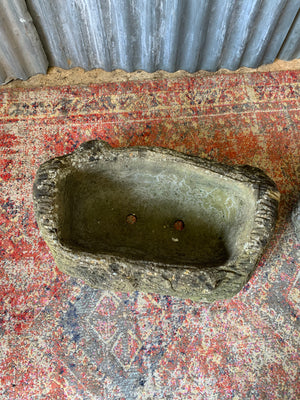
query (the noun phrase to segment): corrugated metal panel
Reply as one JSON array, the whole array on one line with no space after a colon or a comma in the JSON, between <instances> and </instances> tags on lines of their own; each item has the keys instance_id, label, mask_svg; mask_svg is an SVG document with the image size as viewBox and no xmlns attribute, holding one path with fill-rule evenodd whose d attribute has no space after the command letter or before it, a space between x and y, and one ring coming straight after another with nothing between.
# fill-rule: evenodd
<instances>
[{"instance_id":1,"label":"corrugated metal panel","mask_svg":"<svg viewBox=\"0 0 300 400\"><path fill-rule=\"evenodd\" d=\"M298 11L298 13L290 29L289 33L279 54L279 58L285 60L289 60L293 59L298 58L300 57L300 11Z\"/></svg>"},{"instance_id":2,"label":"corrugated metal panel","mask_svg":"<svg viewBox=\"0 0 300 400\"><path fill-rule=\"evenodd\" d=\"M236 69L241 66L255 67L273 61L279 54L286 60L300 56L299 40L300 22L299 12L300 0L69 0L53 0L49 1L27 0L26 4L38 33L50 65L65 68L79 66L89 70L95 68L102 68L109 71L119 68L129 71L141 69L151 72L161 69L172 72L181 69L193 72L201 69L215 71L221 68ZM0 77L2 77L1 67L8 51L12 52L16 44L21 40L23 45L21 51L24 58L31 60L32 67L36 67L38 58L32 51L34 41L26 43L13 32L10 42L2 47L0 70ZM7 35L22 18L28 20L27 10L23 10L27 18L21 17L13 8L14 4L23 5L24 0L3 1L1 6L11 17L10 22L0 27L0 35ZM17 48L15 57L21 70L25 67Z\"/></svg>"},{"instance_id":3,"label":"corrugated metal panel","mask_svg":"<svg viewBox=\"0 0 300 400\"><path fill-rule=\"evenodd\" d=\"M26 5L24 0L0 0L0 83L4 83L16 78L25 79L37 73L45 73L48 65L48 61L43 49L43 47L32 21L31 17L27 10Z\"/></svg>"}]
</instances>

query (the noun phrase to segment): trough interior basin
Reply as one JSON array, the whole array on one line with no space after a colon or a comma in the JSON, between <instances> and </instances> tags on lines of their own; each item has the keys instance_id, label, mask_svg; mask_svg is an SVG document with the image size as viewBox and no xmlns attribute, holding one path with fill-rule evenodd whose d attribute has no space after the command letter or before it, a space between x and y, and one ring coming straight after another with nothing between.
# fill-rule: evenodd
<instances>
[{"instance_id":1,"label":"trough interior basin","mask_svg":"<svg viewBox=\"0 0 300 400\"><path fill-rule=\"evenodd\" d=\"M59 240L67 247L95 254L110 254L133 259L181 266L186 265L213 267L224 265L236 256L240 245L247 237L252 229L256 198L253 190L243 184L217 174L209 174L193 165L181 162L160 163L156 160L139 157L117 157L113 159L84 169L75 168L65 177L65 181L61 182L58 231Z\"/></svg>"}]
</instances>

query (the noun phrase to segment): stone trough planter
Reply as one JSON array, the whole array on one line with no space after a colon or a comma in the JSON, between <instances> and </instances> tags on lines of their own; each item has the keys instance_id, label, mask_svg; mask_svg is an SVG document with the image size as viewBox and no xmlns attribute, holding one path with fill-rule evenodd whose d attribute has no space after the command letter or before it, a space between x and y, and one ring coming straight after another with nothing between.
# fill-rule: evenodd
<instances>
[{"instance_id":1,"label":"stone trough planter","mask_svg":"<svg viewBox=\"0 0 300 400\"><path fill-rule=\"evenodd\" d=\"M113 148L103 141L95 140L83 144L71 154L49 160L40 166L34 184L34 203L36 218L42 235L49 247L60 270L68 274L81 278L92 287L125 292L139 291L152 292L205 301L229 298L238 293L251 276L272 234L276 221L279 193L273 181L259 169L247 166L228 166L193 156L185 155L168 149L143 147Z\"/></svg>"}]
</instances>

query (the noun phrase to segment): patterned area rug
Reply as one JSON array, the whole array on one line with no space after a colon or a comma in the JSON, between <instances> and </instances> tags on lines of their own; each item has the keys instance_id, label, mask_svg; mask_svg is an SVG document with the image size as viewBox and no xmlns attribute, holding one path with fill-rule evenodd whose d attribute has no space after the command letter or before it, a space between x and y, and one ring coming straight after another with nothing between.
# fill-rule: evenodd
<instances>
[{"instance_id":1,"label":"patterned area rug","mask_svg":"<svg viewBox=\"0 0 300 400\"><path fill-rule=\"evenodd\" d=\"M299 196L300 170L300 72L291 72L220 75L199 78L117 83L79 87L20 89L0 88L0 182L1 186L0 247L1 256L0 273L0 399L103 399L107 400L198 399L218 400L229 399L267 399L290 400L300 398L299 377L299 263L300 247L290 220L291 212ZM92 289L83 282L59 272L36 226L32 204L32 184L38 166L48 159L71 151L84 141L100 137L114 146L146 145L166 147L231 164L248 164L262 168L277 184L282 195L276 232L253 277L240 293L230 300L210 304L147 293L115 293Z\"/></svg>"}]
</instances>

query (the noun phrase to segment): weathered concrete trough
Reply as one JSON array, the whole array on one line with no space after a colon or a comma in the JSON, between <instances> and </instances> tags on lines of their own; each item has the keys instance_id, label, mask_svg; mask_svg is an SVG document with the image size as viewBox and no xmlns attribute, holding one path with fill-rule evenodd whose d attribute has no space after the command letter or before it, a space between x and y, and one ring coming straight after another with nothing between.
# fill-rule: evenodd
<instances>
[{"instance_id":1,"label":"weathered concrete trough","mask_svg":"<svg viewBox=\"0 0 300 400\"><path fill-rule=\"evenodd\" d=\"M126 292L137 291L152 292L205 301L228 298L236 294L250 278L272 234L276 221L279 193L273 181L260 170L249 166L228 166L193 156L185 155L168 149L143 147L113 148L103 141L95 140L83 144L71 154L52 159L40 166L34 184L34 203L37 222L42 235L51 250L59 269L70 275L82 278L85 282L93 287Z\"/></svg>"}]
</instances>

